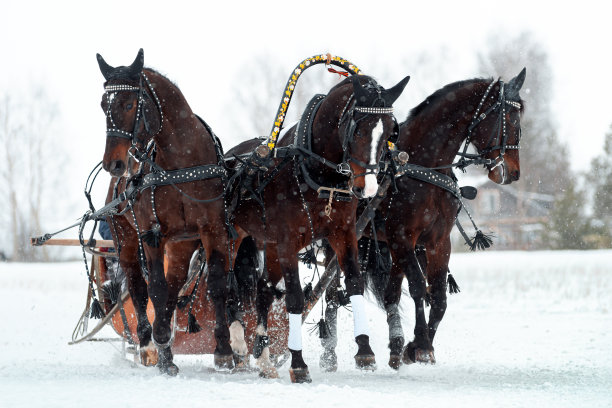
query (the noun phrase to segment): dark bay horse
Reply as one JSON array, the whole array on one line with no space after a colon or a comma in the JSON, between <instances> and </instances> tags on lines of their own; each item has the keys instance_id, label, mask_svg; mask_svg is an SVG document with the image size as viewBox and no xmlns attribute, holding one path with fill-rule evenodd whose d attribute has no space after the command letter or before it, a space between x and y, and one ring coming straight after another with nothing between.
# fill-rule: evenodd
<instances>
[{"instance_id":1,"label":"dark bay horse","mask_svg":"<svg viewBox=\"0 0 612 408\"><path fill-rule=\"evenodd\" d=\"M101 106L106 115L107 137L102 167L116 177L123 176L127 169L128 154L141 162L141 170L127 181L128 187L117 185L116 194L132 191L119 209L124 212L123 216L108 217L119 254L120 262L128 278L128 288L138 316L138 335L144 361L155 353L147 353L152 338L157 348L159 359L157 364L161 372L176 376L179 368L173 363L171 319L177 303L178 293L186 281L189 261L195 249L201 244L205 250L209 270L208 289L215 308L216 321L215 336L217 344L215 351L215 364L220 367L231 366L233 358L226 318L228 255L227 219L223 199L225 188L225 172L218 142L209 129L192 111L178 87L156 71L143 67L144 59L142 48L131 66L112 67L98 54L98 62L105 81ZM146 315L146 306L149 296L154 306L155 318L152 329ZM169 263L167 277L164 272L164 250Z\"/></svg>"},{"instance_id":2,"label":"dark bay horse","mask_svg":"<svg viewBox=\"0 0 612 408\"><path fill-rule=\"evenodd\" d=\"M285 148L301 146L300 154L290 154L281 159L276 159L268 171L274 176L263 180L266 184L258 198L245 199L241 197L234 213L234 220L242 236L249 235L258 241L266 243L266 269L258 284L257 306L258 318L257 334L261 352L254 352L254 356L267 359L267 317L276 284L284 277L286 292L286 305L289 316L289 338L288 345L292 358L290 372L292 382L311 382L308 368L302 357L301 327L304 298L298 271L298 252L316 240L326 237L338 255L339 262L345 272L348 291L352 301L355 319L354 335L359 347L356 360L361 367L370 368L375 364L374 354L369 345L369 332L363 306L363 281L358 268L355 217L358 199L374 195L377 190L376 174L383 147L396 128L391 107L408 82L408 77L387 91L369 77L361 75L346 79L331 89L326 96L321 95L309 105L299 124L289 129L281 138L277 146L279 153ZM227 155L248 153L261 144L261 140L250 140L229 151ZM265 371L271 367L267 361L262 368L263 375L274 376L276 370Z\"/></svg>"},{"instance_id":3,"label":"dark bay horse","mask_svg":"<svg viewBox=\"0 0 612 408\"><path fill-rule=\"evenodd\" d=\"M524 68L519 75L505 84L502 80L474 79L452 83L437 91L412 110L406 121L400 125L400 136L396 144L397 150L408 153L408 164L398 166L394 174L396 190L391 189L377 211L377 239L387 244L392 261L388 277L375 276L381 272L375 260L374 247L367 237L360 240L360 246L361 258L367 262L366 272L370 281L380 283L375 289L375 294L386 310L389 327L390 366L397 369L402 363L423 362L435 363L433 339L447 307L446 297L448 266L451 250L450 234L461 206L460 193L450 166L457 154L463 155L463 166L471 162L486 165L489 179L499 184L508 184L519 179L520 173L519 153L520 119L524 105L519 95L526 73ZM398 307L404 275L408 280L410 294L415 304L415 320L414 339L404 348L404 339ZM322 342L325 350L321 359L322 368L333 369L335 340ZM474 145L478 153L474 155L465 154L467 144ZM425 316L425 299L430 303L429 322ZM425 252L417 257L417 245L424 246ZM448 185L450 189L440 187L440 183Z\"/></svg>"}]
</instances>

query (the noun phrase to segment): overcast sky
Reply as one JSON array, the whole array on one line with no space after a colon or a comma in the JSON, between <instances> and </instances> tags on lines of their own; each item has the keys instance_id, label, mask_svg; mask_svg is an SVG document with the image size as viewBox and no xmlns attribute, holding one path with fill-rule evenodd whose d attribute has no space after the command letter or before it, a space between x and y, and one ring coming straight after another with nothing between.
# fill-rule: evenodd
<instances>
[{"instance_id":1,"label":"overcast sky","mask_svg":"<svg viewBox=\"0 0 612 408\"><path fill-rule=\"evenodd\" d=\"M403 1L309 1L295 2L235 1L195 2L149 0L145 2L115 1L35 1L6 1L0 14L0 94L28 92L33 84L44 84L62 114L62 136L70 139L70 149L83 152L82 159L74 162L75 170L84 173L102 157L105 133L104 117L99 106L103 81L94 56L99 51L111 65L129 65L141 46L145 51L145 64L156 68L177 82L195 111L207 120L226 144L230 144L225 135L232 134L232 121L244 108L231 102L231 83L242 70L249 70L252 56L266 52L288 73L300 60L310 55L327 52L350 59L369 74L368 61L383 61L404 74L410 74L410 67L398 67L406 55L445 47L449 52L446 69L456 70L455 81L476 76L475 54L484 49L490 35L514 37L523 31L530 31L548 52L553 70L553 107L561 139L570 145L572 165L575 170L587 170L591 158L601 152L604 135L612 121L612 89L611 14L605 2L571 2L576 6L561 6L556 3L515 0L510 2L478 1L419 2ZM401 98L396 104L399 112L406 112L414 105ZM406 93L421 79L413 76ZM445 84L435 84L431 92ZM279 83L279 98L284 83Z\"/></svg>"}]
</instances>

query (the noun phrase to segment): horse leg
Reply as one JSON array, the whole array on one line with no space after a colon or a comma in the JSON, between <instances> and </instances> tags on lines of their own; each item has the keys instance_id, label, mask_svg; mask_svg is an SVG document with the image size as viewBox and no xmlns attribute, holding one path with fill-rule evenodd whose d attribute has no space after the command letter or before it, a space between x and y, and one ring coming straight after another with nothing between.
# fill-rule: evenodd
<instances>
[{"instance_id":1,"label":"horse leg","mask_svg":"<svg viewBox=\"0 0 612 408\"><path fill-rule=\"evenodd\" d=\"M206 249L209 272L207 282L209 293L214 305L216 322L214 334L217 343L214 353L214 364L217 369L228 370L234 368L233 353L229 340L230 336L226 314L226 308L228 295L226 271L227 269L227 247L222 247L228 243L224 240L219 240L217 236L215 239L209 239L205 240L204 245Z\"/></svg>"},{"instance_id":2,"label":"horse leg","mask_svg":"<svg viewBox=\"0 0 612 408\"><path fill-rule=\"evenodd\" d=\"M159 358L157 365L159 369L162 373L174 376L178 374L179 369L173 362L173 355L171 350L172 332L170 321L173 311L167 309L168 299L168 283L165 276L163 261L163 250L165 242L162 241L162 245L156 248L146 245L144 245L149 269L149 294L155 310L155 318L153 324L153 339L158 350Z\"/></svg>"},{"instance_id":3,"label":"horse leg","mask_svg":"<svg viewBox=\"0 0 612 408\"><path fill-rule=\"evenodd\" d=\"M304 294L301 285L298 268L297 251L279 244L277 245L278 259L283 276L285 280L286 294L285 299L289 322L289 329L288 348L291 354L290 379L294 383L312 382L308 368L302 357L302 315L304 308Z\"/></svg>"},{"instance_id":4,"label":"horse leg","mask_svg":"<svg viewBox=\"0 0 612 408\"><path fill-rule=\"evenodd\" d=\"M429 337L427 323L425 316L425 308L424 301L426 293L426 286L425 277L420 267L414 247L414 242L404 247L398 246L394 252L397 256L394 260L398 265L404 269L408 280L410 294L415 304L415 317L414 340L407 345L404 350L402 360L406 365L414 362L433 363L433 351ZM406 240L398 240L394 242L406 242Z\"/></svg>"},{"instance_id":5,"label":"horse leg","mask_svg":"<svg viewBox=\"0 0 612 408\"><path fill-rule=\"evenodd\" d=\"M337 312L339 307L338 296L338 287L340 284L338 273L336 275L326 291L326 297L325 295L326 305L324 318L329 330L329 336L325 338L321 338L321 344L324 350L319 361L320 368L328 372L335 372L338 366L337 361L337 356L335 350L337 346Z\"/></svg>"},{"instance_id":6,"label":"horse leg","mask_svg":"<svg viewBox=\"0 0 612 408\"><path fill-rule=\"evenodd\" d=\"M135 310L137 321L137 334L139 342L139 356L141 364L148 366L155 366L158 362L158 355L157 350L152 341L152 327L148 319L147 312L147 307L149 299L147 285L142 273L137 254L137 246L122 246L119 258L120 265L126 275L129 293ZM124 241L136 244L138 238L134 237L133 239Z\"/></svg>"},{"instance_id":7,"label":"horse leg","mask_svg":"<svg viewBox=\"0 0 612 408\"><path fill-rule=\"evenodd\" d=\"M275 296L275 286L279 282L282 275L277 252L276 245L268 243L265 250L266 264L266 270L257 283L256 309L257 313L257 321L256 334L253 349L253 355L256 359L256 363L260 370L260 376L264 378L279 378L278 373L270 359L268 328L268 315Z\"/></svg>"},{"instance_id":8,"label":"horse leg","mask_svg":"<svg viewBox=\"0 0 612 408\"><path fill-rule=\"evenodd\" d=\"M369 329L367 321L364 296L364 282L358 266L357 256L358 252L356 236L354 231L347 230L344 234L338 234L332 238L328 238L330 244L338 257L340 267L344 271L347 294L350 298L352 306L354 322L354 332L355 340L358 346L358 351L355 358L357 368L365 370L375 370L376 366L375 355L369 344Z\"/></svg>"},{"instance_id":9,"label":"horse leg","mask_svg":"<svg viewBox=\"0 0 612 408\"><path fill-rule=\"evenodd\" d=\"M337 271L335 276L326 291L325 299L326 301L326 306L324 319L329 329L329 336L325 338L321 338L321 344L324 350L319 361L320 368L328 372L335 372L337 369L337 356L335 350L337 343L337 311L339 307L338 296L338 287L340 286L339 271ZM327 240L323 240L325 254L326 266L333 257L334 253Z\"/></svg>"},{"instance_id":10,"label":"horse leg","mask_svg":"<svg viewBox=\"0 0 612 408\"><path fill-rule=\"evenodd\" d=\"M404 344L404 338L399 309L399 304L402 288L401 286L404 278L403 272L396 262L393 262L390 274L389 281L385 290L384 299L384 303L387 316L387 320L389 331L389 345L390 353L389 366L394 369L398 369L401 365L401 355ZM392 259L396 259L395 254Z\"/></svg>"},{"instance_id":11,"label":"horse leg","mask_svg":"<svg viewBox=\"0 0 612 408\"><path fill-rule=\"evenodd\" d=\"M257 273L252 257L257 257L257 247L254 248L254 253L252 253L254 242L243 240L247 235L242 235L233 243L234 253L232 253L233 269L237 284L237 288L230 288L227 309L229 326L230 344L233 353L235 369L246 370L249 364L248 349L245 339L244 306L247 299L242 298L244 290L248 289L243 287L251 278L253 273Z\"/></svg>"},{"instance_id":12,"label":"horse leg","mask_svg":"<svg viewBox=\"0 0 612 408\"><path fill-rule=\"evenodd\" d=\"M437 244L435 248L427 249L428 258L427 269L427 278L429 283L430 311L428 326L429 333L429 337L432 343L438 327L445 313L447 306L447 284L448 264L450 257L451 246L449 237L446 237Z\"/></svg>"},{"instance_id":13,"label":"horse leg","mask_svg":"<svg viewBox=\"0 0 612 408\"><path fill-rule=\"evenodd\" d=\"M115 245L120 248L119 255L119 263L126 276L128 290L134 306L137 322L137 335L139 343L139 356L141 364L148 366L153 366L157 364L158 360L158 355L157 350L152 341L152 327L148 319L147 312L147 307L149 298L147 284L144 278L140 264L138 261L138 238L135 231L124 217L114 217L113 219L107 218L109 225L114 225Z\"/></svg>"}]
</instances>

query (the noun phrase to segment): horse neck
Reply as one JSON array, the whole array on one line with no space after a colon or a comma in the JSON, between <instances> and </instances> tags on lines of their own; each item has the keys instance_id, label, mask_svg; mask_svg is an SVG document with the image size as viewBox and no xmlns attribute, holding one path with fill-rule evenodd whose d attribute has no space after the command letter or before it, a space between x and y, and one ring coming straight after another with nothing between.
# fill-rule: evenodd
<instances>
[{"instance_id":1,"label":"horse neck","mask_svg":"<svg viewBox=\"0 0 612 408\"><path fill-rule=\"evenodd\" d=\"M216 155L211 137L200 121L192 111L180 90L163 77L158 75L155 82L160 85L155 88L162 103L163 116L164 120L161 131L154 138L157 147L156 158L156 163L161 167L168 170L191 167L204 164L216 163Z\"/></svg>"},{"instance_id":2,"label":"horse neck","mask_svg":"<svg viewBox=\"0 0 612 408\"><path fill-rule=\"evenodd\" d=\"M317 154L335 163L340 163L343 159L343 153L341 139L339 135L340 130L338 126L340 119L340 109L329 101L324 101L318 111L313 124L311 144L313 153Z\"/></svg>"},{"instance_id":3,"label":"horse neck","mask_svg":"<svg viewBox=\"0 0 612 408\"><path fill-rule=\"evenodd\" d=\"M398 149L409 152L411 163L427 167L436 167L451 164L462 146L468 134L468 128L471 122L475 109L484 93L484 88L480 92L480 86L473 84L453 91L456 97L451 103L443 95L438 101L436 105L428 107L401 126L399 140L397 144Z\"/></svg>"}]
</instances>

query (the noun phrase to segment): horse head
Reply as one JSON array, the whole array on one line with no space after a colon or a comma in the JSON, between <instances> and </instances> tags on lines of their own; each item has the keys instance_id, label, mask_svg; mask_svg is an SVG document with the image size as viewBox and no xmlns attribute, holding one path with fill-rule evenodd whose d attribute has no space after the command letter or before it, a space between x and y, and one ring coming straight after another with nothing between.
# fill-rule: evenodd
<instances>
[{"instance_id":1,"label":"horse head","mask_svg":"<svg viewBox=\"0 0 612 408\"><path fill-rule=\"evenodd\" d=\"M339 124L339 134L343 152L343 157L340 170L351 175L351 190L359 198L373 197L376 193L378 188L376 176L385 143L398 132L397 123L393 115L393 104L401 94L411 77L407 76L392 88L386 89L379 85L370 77L360 75L351 77L352 93L339 95L342 108ZM334 96L332 90L328 96Z\"/></svg>"},{"instance_id":2,"label":"horse head","mask_svg":"<svg viewBox=\"0 0 612 408\"><path fill-rule=\"evenodd\" d=\"M143 50L140 49L136 58L132 64L128 66L113 67L106 63L102 56L97 53L97 58L100 69L105 79L104 87L105 91L102 98L101 106L106 115L107 133L106 145L103 160L103 168L114 176L120 176L126 171L128 155L143 151L154 135L160 131L163 118L160 104L143 68L144 62Z\"/></svg>"},{"instance_id":3,"label":"horse head","mask_svg":"<svg viewBox=\"0 0 612 408\"><path fill-rule=\"evenodd\" d=\"M524 108L524 103L520 97L519 92L524 82L527 70L523 68L521 72L506 84L501 81L492 82L482 99L478 110L470 126L472 134L472 141L482 156L490 161L486 166L489 171L488 175L489 179L498 184L509 184L519 179L520 174L519 146L521 135L520 119Z\"/></svg>"}]
</instances>

